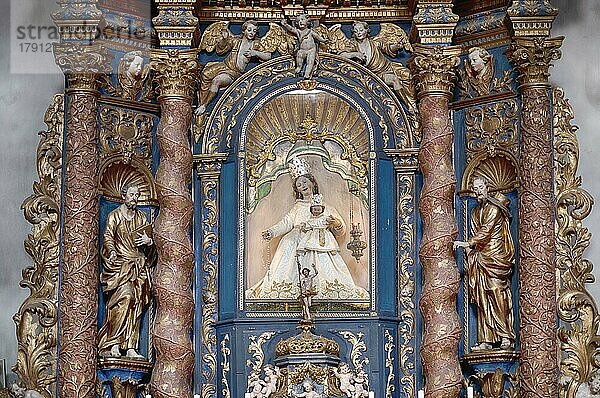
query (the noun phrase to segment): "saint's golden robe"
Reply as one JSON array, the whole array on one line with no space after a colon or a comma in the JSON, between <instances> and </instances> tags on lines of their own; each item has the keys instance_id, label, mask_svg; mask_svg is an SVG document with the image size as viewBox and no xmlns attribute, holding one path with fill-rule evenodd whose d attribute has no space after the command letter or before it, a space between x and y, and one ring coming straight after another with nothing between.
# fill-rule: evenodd
<instances>
[{"instance_id":1,"label":"saint's golden robe","mask_svg":"<svg viewBox=\"0 0 600 398\"><path fill-rule=\"evenodd\" d=\"M154 247L143 246L137 247L134 241L143 230L149 231L149 225L145 212L135 208L135 214L131 219L127 219L119 207L108 215L103 240L102 256L103 260L103 269L100 279L103 290L108 296L106 318L105 322L99 332L98 343L99 352L107 351L114 345L118 344L122 350L133 349L138 350L142 312L151 301L151 282L149 272L149 266L153 264L155 256ZM114 262L108 261L111 251L115 251L118 259Z\"/></svg>"},{"instance_id":2,"label":"saint's golden robe","mask_svg":"<svg viewBox=\"0 0 600 398\"><path fill-rule=\"evenodd\" d=\"M514 322L511 287L511 279L514 263L514 244L512 240L510 229L510 218L508 209L509 201L503 194L495 197L490 196L476 207L472 213L470 246L473 250L467 255L468 271L468 288L470 299L477 307L477 320L478 342L496 343L505 338L515 341Z\"/></svg>"}]
</instances>

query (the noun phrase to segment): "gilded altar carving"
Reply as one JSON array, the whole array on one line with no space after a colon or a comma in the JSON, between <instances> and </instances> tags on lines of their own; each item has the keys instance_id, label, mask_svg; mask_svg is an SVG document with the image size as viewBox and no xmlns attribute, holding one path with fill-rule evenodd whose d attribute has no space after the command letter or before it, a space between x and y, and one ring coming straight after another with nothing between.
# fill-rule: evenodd
<instances>
[{"instance_id":1,"label":"gilded altar carving","mask_svg":"<svg viewBox=\"0 0 600 398\"><path fill-rule=\"evenodd\" d=\"M463 63L463 68L459 70L459 79L457 85L459 89L459 93L460 99L467 99L508 91L512 91L511 84L513 80L512 75L512 70L503 71L502 77L494 78L494 57L485 48L479 47L471 47L468 51L467 56Z\"/></svg>"},{"instance_id":2,"label":"gilded altar carving","mask_svg":"<svg viewBox=\"0 0 600 398\"><path fill-rule=\"evenodd\" d=\"M32 259L34 263L24 269L21 285L30 289L29 297L25 300L13 318L16 326L17 348L17 360L13 370L19 377L25 389L38 391L46 398L55 397L57 353L58 292L59 235L60 217L60 191L61 181L64 105L64 95L57 93L45 114L44 119L48 130L39 132L40 140L37 150L37 171L39 179L33 186L33 194L22 203L25 219L33 226L24 243L25 250Z\"/></svg>"},{"instance_id":3,"label":"gilded altar carving","mask_svg":"<svg viewBox=\"0 0 600 398\"><path fill-rule=\"evenodd\" d=\"M172 49L168 50L153 50L151 53L151 60L150 65L154 73L153 80L157 87L157 91L160 103L160 97L181 98L187 101L191 101L196 86L195 81L198 68L197 55L197 50L183 50Z\"/></svg>"},{"instance_id":4,"label":"gilded altar carving","mask_svg":"<svg viewBox=\"0 0 600 398\"><path fill-rule=\"evenodd\" d=\"M416 98L411 74L408 68L398 62L392 62L385 55L395 57L399 51L413 52L413 49L405 32L399 26L389 23L382 23L379 32L376 36L371 36L369 26L366 22L358 21L352 24L352 39L348 39L342 31L340 25L336 25L329 29L330 41L328 48L330 52L336 53L345 58L359 61L367 68L382 79L386 84L392 87L411 112L416 113Z\"/></svg>"},{"instance_id":5,"label":"gilded altar carving","mask_svg":"<svg viewBox=\"0 0 600 398\"><path fill-rule=\"evenodd\" d=\"M500 152L506 151L516 157L518 150L518 136L517 132L518 114L518 106L516 100L508 100L478 107L468 108L465 114L465 125L467 158L468 162L474 155L484 152L490 157L494 157L497 151Z\"/></svg>"},{"instance_id":6,"label":"gilded altar carving","mask_svg":"<svg viewBox=\"0 0 600 398\"><path fill-rule=\"evenodd\" d=\"M563 39L562 37L550 38L538 37L540 38L515 38L507 52L510 59L515 65L519 73L518 80L522 85L536 85L546 87L548 82L550 62L559 59L561 55L560 48Z\"/></svg>"},{"instance_id":7,"label":"gilded altar carving","mask_svg":"<svg viewBox=\"0 0 600 398\"><path fill-rule=\"evenodd\" d=\"M152 24L156 30L160 43L162 47L170 46L179 47L190 47L193 40L193 36L198 24L198 19L194 14L195 0L156 0L157 15L152 20Z\"/></svg>"},{"instance_id":8,"label":"gilded altar carving","mask_svg":"<svg viewBox=\"0 0 600 398\"><path fill-rule=\"evenodd\" d=\"M219 236L218 232L219 196L219 176L222 164L226 157L225 153L205 156L201 155L195 159L197 174L201 182L201 195L200 199L203 208L202 217L202 225L204 226L202 242L202 311L201 332L202 340L202 357L206 367L202 374L203 381L202 388L202 397L209 397L216 393L216 375L217 369L215 324L217 320L218 300L217 280L218 274Z\"/></svg>"},{"instance_id":9,"label":"gilded altar carving","mask_svg":"<svg viewBox=\"0 0 600 398\"><path fill-rule=\"evenodd\" d=\"M341 331L336 332L343 337L347 341L351 344L351 348L350 357L353 367L357 370L363 369L363 367L369 363L369 359L363 354L367 351L367 347L363 339L364 333L361 332L355 333L348 331Z\"/></svg>"},{"instance_id":10,"label":"gilded altar carving","mask_svg":"<svg viewBox=\"0 0 600 398\"><path fill-rule=\"evenodd\" d=\"M150 268L155 264L151 226L145 213L137 207L140 191L136 185L127 185L122 188L123 204L108 214L103 239L102 257L103 261L103 268L100 279L103 290L107 297L106 319L98 334L98 347L100 356L119 357L124 354L129 358L144 358L139 352L139 344L142 313L151 302L151 292Z\"/></svg>"},{"instance_id":11,"label":"gilded altar carving","mask_svg":"<svg viewBox=\"0 0 600 398\"><path fill-rule=\"evenodd\" d=\"M388 330L384 330L384 335L385 339L384 350L386 354L385 361L385 366L389 373L388 374L386 381L385 398L393 398L393 394L395 390L394 381L395 377L393 352L395 347L393 337Z\"/></svg>"},{"instance_id":12,"label":"gilded altar carving","mask_svg":"<svg viewBox=\"0 0 600 398\"><path fill-rule=\"evenodd\" d=\"M233 35L229 29L229 22L221 21L211 24L204 32L200 41L199 50L209 52L215 51L219 55L230 54L223 62L210 62L203 69L200 76L198 107L195 114L200 115L205 112L207 106L220 90L226 88L242 75L251 59L257 59L261 61L269 60L273 52L277 50L283 54L290 54L294 43L288 38L287 34L281 26L271 23L269 30L265 36L261 38L257 36L258 32L258 25L256 21L248 20L242 26L242 32L240 36Z\"/></svg>"},{"instance_id":13,"label":"gilded altar carving","mask_svg":"<svg viewBox=\"0 0 600 398\"><path fill-rule=\"evenodd\" d=\"M428 47L421 45L415 45L415 56L412 58L410 66L417 83L416 86L419 97L432 93L438 93L446 95L450 95L456 75L454 70L460 63L458 56L460 52L459 48L455 47L444 47L438 46L432 47Z\"/></svg>"},{"instance_id":14,"label":"gilded altar carving","mask_svg":"<svg viewBox=\"0 0 600 398\"><path fill-rule=\"evenodd\" d=\"M102 11L97 8L97 0L58 0L59 9L51 14L54 23L58 26L60 35L63 40L92 40L96 37L98 26L103 17Z\"/></svg>"},{"instance_id":15,"label":"gilded altar carving","mask_svg":"<svg viewBox=\"0 0 600 398\"><path fill-rule=\"evenodd\" d=\"M579 161L579 145L576 135L577 127L570 124L575 114L562 89L556 87L553 91L554 166L556 205L556 266L560 271L561 276L558 299L558 314L560 321L558 335L561 346L559 396L563 398L572 398L579 396L580 390L587 388L595 394L600 392L598 385L600 372L596 359L600 351L600 340L597 335L600 324L596 303L585 285L591 282L592 263L582 256L590 243L591 235L588 229L582 225L582 221L589 215L594 201L590 194L581 187L581 177L576 175Z\"/></svg>"},{"instance_id":16,"label":"gilded altar carving","mask_svg":"<svg viewBox=\"0 0 600 398\"><path fill-rule=\"evenodd\" d=\"M540 37L549 36L550 31L552 24L558 13L558 8L551 5L550 0L513 0L511 5L507 10L507 15L509 16L513 29L515 37L539 36Z\"/></svg>"},{"instance_id":17,"label":"gilded altar carving","mask_svg":"<svg viewBox=\"0 0 600 398\"><path fill-rule=\"evenodd\" d=\"M460 17L452 12L453 0L420 0L417 5L417 11L413 18L418 34L421 43L425 45L445 45L451 43L454 33L454 29Z\"/></svg>"},{"instance_id":18,"label":"gilded altar carving","mask_svg":"<svg viewBox=\"0 0 600 398\"><path fill-rule=\"evenodd\" d=\"M252 356L253 360L249 359L246 361L246 365L251 368L246 391L254 395L254 398L262 398L263 387L266 387L260 383L261 381L260 376L263 368L265 357L262 345L269 341L277 333L269 331L270 332L264 332L259 336L250 336L250 343L248 347L248 351Z\"/></svg>"},{"instance_id":19,"label":"gilded altar carving","mask_svg":"<svg viewBox=\"0 0 600 398\"><path fill-rule=\"evenodd\" d=\"M150 65L145 63L143 51L131 51L123 55L119 63L117 73L117 83L115 86L111 81L108 75L103 75L103 87L106 93L112 96L120 97L127 100L150 101L154 94L152 90L150 78Z\"/></svg>"},{"instance_id":20,"label":"gilded altar carving","mask_svg":"<svg viewBox=\"0 0 600 398\"><path fill-rule=\"evenodd\" d=\"M54 43L54 54L56 63L62 70L68 80L69 86L67 90L85 90L96 96L100 75L111 71L108 51L104 47L97 45L87 45L75 43L63 44L58 44Z\"/></svg>"},{"instance_id":21,"label":"gilded altar carving","mask_svg":"<svg viewBox=\"0 0 600 398\"><path fill-rule=\"evenodd\" d=\"M222 395L220 395L224 398L231 398L230 386L229 385L228 374L230 371L230 360L231 350L229 346L230 338L228 333L223 338L221 342L221 353L223 359L221 363L221 369Z\"/></svg>"},{"instance_id":22,"label":"gilded altar carving","mask_svg":"<svg viewBox=\"0 0 600 398\"><path fill-rule=\"evenodd\" d=\"M488 182L484 177L475 176L472 183L473 190L478 203L471 214L471 229L470 238L466 241L455 241L454 248L464 248L467 257L466 286L470 301L475 304L477 315L477 343L471 350L513 349L516 339L512 301L511 280L514 266L515 252L510 226L511 217L508 198L500 193L490 196Z\"/></svg>"},{"instance_id":23,"label":"gilded altar carving","mask_svg":"<svg viewBox=\"0 0 600 398\"><path fill-rule=\"evenodd\" d=\"M99 116L100 140L100 150L101 162L115 155L119 155L124 164L130 164L134 158L144 163L149 170L151 166L152 156L152 130L154 125L154 121L152 116L134 111L118 108L104 106L100 108Z\"/></svg>"}]
</instances>

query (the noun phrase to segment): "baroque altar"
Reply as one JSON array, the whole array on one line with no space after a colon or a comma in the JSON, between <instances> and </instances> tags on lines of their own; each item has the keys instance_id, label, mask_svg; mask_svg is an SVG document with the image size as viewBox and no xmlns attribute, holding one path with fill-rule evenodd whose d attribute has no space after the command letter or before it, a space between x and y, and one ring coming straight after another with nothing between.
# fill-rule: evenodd
<instances>
[{"instance_id":1,"label":"baroque altar","mask_svg":"<svg viewBox=\"0 0 600 398\"><path fill-rule=\"evenodd\" d=\"M577 174L579 152L571 107L563 90L548 83L550 65L560 58L561 37L551 37L550 28L559 10L545 0L226 1L222 0L61 0L53 18L62 36L53 53L66 78L66 91L55 96L44 118L47 125L38 148L38 180L22 207L33 228L24 245L34 264L23 271L24 283L32 292L15 316L18 357L13 369L20 381L9 392L15 396L128 398L139 397L349 398L394 397L575 397L599 394L598 309L586 288L593 265L582 257L591 237L582 222L594 204Z\"/></svg>"}]
</instances>

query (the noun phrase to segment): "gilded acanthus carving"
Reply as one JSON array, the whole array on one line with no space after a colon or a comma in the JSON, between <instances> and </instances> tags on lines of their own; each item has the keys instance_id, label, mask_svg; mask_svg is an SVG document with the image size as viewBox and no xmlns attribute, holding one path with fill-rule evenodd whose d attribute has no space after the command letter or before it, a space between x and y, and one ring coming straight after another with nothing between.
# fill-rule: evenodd
<instances>
[{"instance_id":1,"label":"gilded acanthus carving","mask_svg":"<svg viewBox=\"0 0 600 398\"><path fill-rule=\"evenodd\" d=\"M190 47L193 40L193 36L198 24L198 19L194 14L195 0L156 0L157 15L152 19L152 23L158 35L161 47L171 46L180 47Z\"/></svg>"},{"instance_id":2,"label":"gilded acanthus carving","mask_svg":"<svg viewBox=\"0 0 600 398\"><path fill-rule=\"evenodd\" d=\"M385 363L386 369L389 371L386 381L385 398L393 398L393 394L395 390L394 379L395 379L394 362L394 358L393 353L395 346L393 337L388 330L384 330L384 336L386 341L384 345L384 349L386 354Z\"/></svg>"},{"instance_id":3,"label":"gilded acanthus carving","mask_svg":"<svg viewBox=\"0 0 600 398\"><path fill-rule=\"evenodd\" d=\"M585 285L591 281L592 263L583 257L583 253L590 244L591 235L588 229L582 226L582 222L590 213L593 203L591 195L581 187L581 177L576 175L579 161L579 146L576 134L577 128L570 123L574 116L573 110L562 89L557 88L553 90L554 167L556 204L556 266L560 271L561 278L558 300L558 315L561 322L558 334L561 347L559 397L564 398L573 398L587 388L594 394L598 394L599 367L596 359L600 353L600 340L597 335L600 324L596 303Z\"/></svg>"},{"instance_id":4,"label":"gilded acanthus carving","mask_svg":"<svg viewBox=\"0 0 600 398\"><path fill-rule=\"evenodd\" d=\"M223 338L221 342L221 352L223 360L222 359L221 365L222 375L221 379L222 385L222 398L231 398L230 386L229 385L228 374L230 371L230 360L231 350L229 346L230 338L228 333Z\"/></svg>"},{"instance_id":5,"label":"gilded acanthus carving","mask_svg":"<svg viewBox=\"0 0 600 398\"><path fill-rule=\"evenodd\" d=\"M553 175L552 111L547 79L549 63L560 55L558 48L563 38L546 39L542 38L528 39L516 38L507 53L519 72L521 103L521 118L519 170L520 180L519 205L519 312L521 351L519 374L521 395L525 398L536 396L555 396L557 392L557 370L556 347L557 342L556 297L556 270L554 265L555 247Z\"/></svg>"},{"instance_id":6,"label":"gilded acanthus carving","mask_svg":"<svg viewBox=\"0 0 600 398\"><path fill-rule=\"evenodd\" d=\"M142 113L119 108L105 106L100 109L99 115L100 129L100 150L101 160L104 160L116 154L121 155L124 164L130 164L133 158L139 160L145 164L148 169L150 169L152 152L152 131L154 122L152 116Z\"/></svg>"},{"instance_id":7,"label":"gilded acanthus carving","mask_svg":"<svg viewBox=\"0 0 600 398\"><path fill-rule=\"evenodd\" d=\"M560 58L561 54L559 49L562 43L563 37L549 38L539 37L541 38L515 38L507 52L511 61L516 67L519 73L518 80L522 85L536 85L547 86L551 62Z\"/></svg>"},{"instance_id":8,"label":"gilded acanthus carving","mask_svg":"<svg viewBox=\"0 0 600 398\"><path fill-rule=\"evenodd\" d=\"M157 137L161 160L156 175L156 186L160 211L155 223L153 236L158 254L158 258L153 285L156 304L153 338L156 358L151 380L151 394L160 398L170 396L192 396L191 383L194 364L194 354L190 337L193 321L194 301L192 289L194 255L190 238L193 204L189 188L192 177L192 156L188 135L192 117L191 102L197 63L195 50L156 50L151 65L155 72L155 81L158 85L161 118L157 130Z\"/></svg>"},{"instance_id":9,"label":"gilded acanthus carving","mask_svg":"<svg viewBox=\"0 0 600 398\"><path fill-rule=\"evenodd\" d=\"M168 50L152 50L150 66L154 72L153 80L157 87L157 91L160 102L160 97L180 98L190 102L193 97L198 67L197 56L197 50L183 50L172 49Z\"/></svg>"},{"instance_id":10,"label":"gilded acanthus carving","mask_svg":"<svg viewBox=\"0 0 600 398\"><path fill-rule=\"evenodd\" d=\"M474 155L484 152L491 157L495 156L497 151L507 151L517 157L518 147L518 136L517 132L518 114L518 106L516 100L508 100L478 107L468 108L465 113L465 124L467 159L470 160Z\"/></svg>"},{"instance_id":11,"label":"gilded acanthus carving","mask_svg":"<svg viewBox=\"0 0 600 398\"><path fill-rule=\"evenodd\" d=\"M454 32L454 29L460 17L452 12L453 4L452 0L420 0L417 4L417 11L413 18L419 37L421 43L428 45L445 45L451 43Z\"/></svg>"},{"instance_id":12,"label":"gilded acanthus carving","mask_svg":"<svg viewBox=\"0 0 600 398\"><path fill-rule=\"evenodd\" d=\"M150 65L144 62L144 54L140 51L131 51L123 55L118 65L117 78L117 85L115 86L110 80L109 75L103 75L104 90L110 95L120 97L124 99L130 100L149 101L153 95L152 88L150 82Z\"/></svg>"},{"instance_id":13,"label":"gilded acanthus carving","mask_svg":"<svg viewBox=\"0 0 600 398\"><path fill-rule=\"evenodd\" d=\"M56 63L62 70L68 80L69 85L68 90L89 90L97 96L97 89L99 76L104 73L111 73L111 67L109 61L110 56L104 47L97 45L88 45L73 43L67 44L54 44L54 54Z\"/></svg>"},{"instance_id":14,"label":"gilded acanthus carving","mask_svg":"<svg viewBox=\"0 0 600 398\"><path fill-rule=\"evenodd\" d=\"M26 252L32 257L33 264L24 269L21 285L30 289L30 294L13 317L16 325L16 334L18 343L16 364L12 370L19 376L25 390L35 390L46 398L55 397L57 348L58 296L59 227L60 223L60 200L64 107L64 95L57 94L45 114L44 120L48 129L39 133L41 138L37 150L37 169L39 180L33 184L33 194L22 203L25 218L32 224L32 229L24 243Z\"/></svg>"},{"instance_id":15,"label":"gilded acanthus carving","mask_svg":"<svg viewBox=\"0 0 600 398\"><path fill-rule=\"evenodd\" d=\"M438 46L432 47L428 47L420 45L414 45L415 52L414 56L411 60L410 67L412 72L416 79L418 96L421 97L430 94L437 94L449 96L454 85L454 81L456 77L455 69L460 63L458 56L460 52L459 48L455 47L444 47Z\"/></svg>"}]
</instances>

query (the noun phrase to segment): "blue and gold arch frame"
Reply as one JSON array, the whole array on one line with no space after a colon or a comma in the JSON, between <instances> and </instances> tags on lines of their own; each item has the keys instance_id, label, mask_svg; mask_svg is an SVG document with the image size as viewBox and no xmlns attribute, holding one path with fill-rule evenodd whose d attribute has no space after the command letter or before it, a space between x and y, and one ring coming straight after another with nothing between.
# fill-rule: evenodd
<instances>
[{"instance_id":1,"label":"blue and gold arch frame","mask_svg":"<svg viewBox=\"0 0 600 398\"><path fill-rule=\"evenodd\" d=\"M204 394L227 389L233 397L244 393L251 368L245 363L253 358L250 345L265 333L274 335L273 342L294 335L299 313L288 306L263 305L245 300L245 218L247 211L248 132L257 113L275 99L295 93L322 93L348 106L364 126L365 139L362 155L367 172L364 200L356 201L364 204L369 222L369 298L362 308L340 306L317 314L316 331L339 343L349 360L360 335L365 347L366 369L372 380L390 380L372 386L378 396L398 384L407 396L415 395L416 344L415 333L417 318L415 303L416 286L415 281L417 233L417 219L415 215L415 189L417 182L417 155L420 138L415 117L382 80L360 65L334 55L323 54L314 81L304 81L294 75L292 58L280 57L262 64L247 72L222 94L202 129L199 142L195 144L196 180L194 188L195 204L194 238L196 254L196 302L195 339L197 358L195 381L197 392ZM274 354L268 343L264 345L264 363L272 362Z\"/></svg>"}]
</instances>

